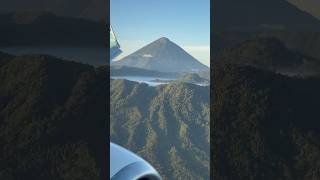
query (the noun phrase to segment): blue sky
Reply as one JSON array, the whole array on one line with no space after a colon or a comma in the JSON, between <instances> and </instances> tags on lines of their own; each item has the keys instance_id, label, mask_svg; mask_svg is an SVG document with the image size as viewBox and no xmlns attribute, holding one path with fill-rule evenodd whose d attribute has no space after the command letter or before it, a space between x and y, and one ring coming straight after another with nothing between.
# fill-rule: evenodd
<instances>
[{"instance_id":1,"label":"blue sky","mask_svg":"<svg viewBox=\"0 0 320 180\"><path fill-rule=\"evenodd\" d=\"M122 47L123 53L120 58L129 54L135 51L153 41L161 37L166 37L180 46L201 62L209 66L210 62L210 0L111 0L111 23L119 41Z\"/></svg>"}]
</instances>

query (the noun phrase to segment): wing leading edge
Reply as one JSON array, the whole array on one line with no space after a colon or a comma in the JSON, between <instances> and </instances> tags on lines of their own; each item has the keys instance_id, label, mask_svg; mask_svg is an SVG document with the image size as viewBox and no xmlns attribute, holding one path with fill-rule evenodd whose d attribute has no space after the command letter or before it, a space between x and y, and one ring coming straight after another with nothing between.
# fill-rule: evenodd
<instances>
[{"instance_id":1,"label":"wing leading edge","mask_svg":"<svg viewBox=\"0 0 320 180\"><path fill-rule=\"evenodd\" d=\"M115 35L111 25L110 26L110 61L111 61L120 54L122 53L121 49L120 48L120 44L119 44L117 39Z\"/></svg>"}]
</instances>

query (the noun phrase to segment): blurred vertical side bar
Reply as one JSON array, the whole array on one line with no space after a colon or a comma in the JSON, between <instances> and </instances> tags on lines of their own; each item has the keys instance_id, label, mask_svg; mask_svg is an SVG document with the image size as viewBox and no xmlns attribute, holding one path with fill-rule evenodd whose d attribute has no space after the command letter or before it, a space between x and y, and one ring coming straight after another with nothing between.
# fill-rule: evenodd
<instances>
[{"instance_id":1,"label":"blurred vertical side bar","mask_svg":"<svg viewBox=\"0 0 320 180\"><path fill-rule=\"evenodd\" d=\"M107 106L107 110L108 116L107 114L108 119L107 119L105 124L106 134L106 139L105 144L106 150L105 157L106 160L105 165L106 163L105 169L106 173L105 174L105 179L109 179L110 175L110 158L109 156L110 152L110 148L109 144L110 140L110 58L107 60L106 74L107 78L106 78L108 82L107 92L107 96L106 100ZM110 21L110 0L105 0L106 2L106 30L108 29L109 33L110 32L110 28L107 27L110 27L111 26ZM110 57L110 41L110 37L106 39L107 57ZM107 33L105 37L109 37L107 35Z\"/></svg>"}]
</instances>

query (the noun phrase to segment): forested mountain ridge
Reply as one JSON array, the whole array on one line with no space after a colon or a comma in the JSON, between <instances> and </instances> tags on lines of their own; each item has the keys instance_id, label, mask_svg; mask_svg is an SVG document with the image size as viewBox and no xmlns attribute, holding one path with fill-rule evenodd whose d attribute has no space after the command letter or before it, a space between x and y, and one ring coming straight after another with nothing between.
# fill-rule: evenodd
<instances>
[{"instance_id":1,"label":"forested mountain ridge","mask_svg":"<svg viewBox=\"0 0 320 180\"><path fill-rule=\"evenodd\" d=\"M289 0L265 0L261 1L249 0L238 1L234 0L217 1L215 4L214 32L212 36L215 41L215 48L213 48L213 56L217 56L223 48L228 48L237 44L258 36L267 37L275 37L279 39L290 49L314 58L320 59L320 54L318 50L320 39L320 20L309 14L309 11L301 10L302 8L297 8L294 4L299 4L300 7L308 4L310 10L310 4L317 4L319 3L312 0L303 1Z\"/></svg>"},{"instance_id":2,"label":"forested mountain ridge","mask_svg":"<svg viewBox=\"0 0 320 180\"><path fill-rule=\"evenodd\" d=\"M288 48L286 46L281 40L275 37L254 37L243 42L225 49L221 51L219 55L216 56L215 61L217 63L246 65L268 70L272 71L286 75L295 76L310 76L318 74L320 71L320 60L303 54Z\"/></svg>"},{"instance_id":3,"label":"forested mountain ridge","mask_svg":"<svg viewBox=\"0 0 320 180\"><path fill-rule=\"evenodd\" d=\"M125 80L112 80L111 85L111 99L110 110L111 118L110 127L111 141L119 144L137 153L147 160L159 170L160 174L166 179L209 179L209 116L210 112L209 103L209 87L203 87L191 84L179 82L172 83L155 87L148 86L147 84L133 82Z\"/></svg>"},{"instance_id":4,"label":"forested mountain ridge","mask_svg":"<svg viewBox=\"0 0 320 180\"><path fill-rule=\"evenodd\" d=\"M90 66L61 60L50 56L41 55L11 56L1 54L0 67L0 169L0 179L72 179L76 178L85 179L99 179L105 175L106 144L105 139L106 132L105 123L108 117L106 111L108 107L106 102L107 96L107 89L105 73Z\"/></svg>"},{"instance_id":5,"label":"forested mountain ridge","mask_svg":"<svg viewBox=\"0 0 320 180\"><path fill-rule=\"evenodd\" d=\"M211 157L213 163L212 168L213 179L230 180L236 179L243 180L249 179L258 180L278 179L287 180L314 180L319 179L319 167L320 150L319 127L320 88L320 78L298 78L282 76L269 71L241 65L232 65L228 64L220 65L215 64L212 76L214 91L211 106L213 112L212 116L211 125L212 134L211 139L213 149Z\"/></svg>"},{"instance_id":6,"label":"forested mountain ridge","mask_svg":"<svg viewBox=\"0 0 320 180\"><path fill-rule=\"evenodd\" d=\"M319 173L320 141L319 127L320 87L319 71L320 23L318 19L283 0L258 1L250 0L239 1L233 0L220 1L216 4L215 19L215 29L214 33L215 45L211 67L211 108L212 112L211 121L211 157L212 163L211 170L213 179L226 180L268 180L272 179L285 180L316 180L320 179ZM298 3L306 3L302 1Z\"/></svg>"},{"instance_id":7,"label":"forested mountain ridge","mask_svg":"<svg viewBox=\"0 0 320 180\"><path fill-rule=\"evenodd\" d=\"M302 54L313 58L320 59L320 53L317 47L320 47L320 32L309 30L311 31L299 31L290 30L286 31L267 31L263 32L259 31L246 32L232 31L225 31L217 32L213 35L216 40L215 43L216 47L214 48L214 52L213 57L221 53L223 49L232 47L245 42L251 39L260 38L276 38L282 41L283 44L290 50L298 52Z\"/></svg>"}]
</instances>

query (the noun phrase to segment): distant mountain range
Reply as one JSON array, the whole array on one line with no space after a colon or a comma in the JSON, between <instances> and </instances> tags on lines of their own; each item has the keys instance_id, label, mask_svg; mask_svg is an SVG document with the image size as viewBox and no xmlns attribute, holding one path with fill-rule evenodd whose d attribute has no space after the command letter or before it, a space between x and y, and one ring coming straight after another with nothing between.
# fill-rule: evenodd
<instances>
[{"instance_id":1,"label":"distant mountain range","mask_svg":"<svg viewBox=\"0 0 320 180\"><path fill-rule=\"evenodd\" d=\"M94 21L81 18L56 16L57 15L44 11L27 11L23 12L7 13L0 14L0 40L1 38L0 46L22 46L26 45L30 46L43 45L57 45L62 46L66 45L81 46L105 46L107 41L107 29L105 23L96 22Z\"/></svg>"},{"instance_id":2,"label":"distant mountain range","mask_svg":"<svg viewBox=\"0 0 320 180\"><path fill-rule=\"evenodd\" d=\"M282 41L274 37L257 37L245 41L229 48L225 48L215 59L215 63L234 64L243 65L256 67L262 69L268 70L286 75L295 76L310 76L319 74L320 70L320 60L303 54L289 49L286 46Z\"/></svg>"},{"instance_id":3,"label":"distant mountain range","mask_svg":"<svg viewBox=\"0 0 320 180\"><path fill-rule=\"evenodd\" d=\"M112 65L111 67L110 65L110 70L111 76L138 76L157 77L161 77L166 78L164 77L170 78L174 78L178 76L178 74L176 73L161 72L157 71L144 69L132 67L117 65Z\"/></svg>"},{"instance_id":4,"label":"distant mountain range","mask_svg":"<svg viewBox=\"0 0 320 180\"><path fill-rule=\"evenodd\" d=\"M208 80L210 79L210 71L204 71L196 73L180 72L175 73L171 72L161 72L152 70L148 70L139 68L125 66L113 65L111 66L110 67L110 75L113 76L123 77L128 76L144 76L148 77L165 78L182 78L187 77L192 79L193 78L202 78Z\"/></svg>"},{"instance_id":5,"label":"distant mountain range","mask_svg":"<svg viewBox=\"0 0 320 180\"><path fill-rule=\"evenodd\" d=\"M306 75L311 74L315 75L319 73L320 55L319 49L320 45L320 20L315 17L315 13L311 13L311 8L315 9L319 8L319 1L309 0L264 0L262 1L248 0L239 1L235 0L225 0L223 1L215 1L214 5L213 34L214 43L213 54L213 61L219 61L225 63L248 65L293 75L302 74ZM280 68L280 63L283 63Z\"/></svg>"},{"instance_id":6,"label":"distant mountain range","mask_svg":"<svg viewBox=\"0 0 320 180\"><path fill-rule=\"evenodd\" d=\"M244 51L244 48L248 49L251 45L252 51L257 38L275 38L281 41L285 48L281 48L286 52L290 51L299 54L302 63L296 67L291 66L286 69L282 68L282 72L288 72L289 75L294 71L295 73L312 74L316 73L320 59L320 54L319 50L320 44L320 20L306 12L300 7L293 5L293 1L279 0L260 1L248 0L239 1L231 0L227 0L223 1L216 1L215 4L216 9L214 22L213 39L215 39L215 45L213 49L213 62L222 53L234 62L240 63L246 61L252 61L249 59L240 59L236 60L236 58L240 58L240 54L231 58L231 54L235 55L235 51ZM280 48L279 43L275 44L279 44L272 48ZM301 0L299 4L305 4ZM306 3L313 1L311 0L307 0ZM262 54L266 54L268 52L261 52ZM297 58L293 58L292 61L297 60ZM233 53L229 50L233 48ZM230 53L230 57L225 51ZM258 63L264 63L262 62L255 61ZM265 61L265 59L261 59L261 61ZM288 56L286 59L290 59ZM293 61L291 65L295 63ZM279 61L284 61L284 59Z\"/></svg>"},{"instance_id":7,"label":"distant mountain range","mask_svg":"<svg viewBox=\"0 0 320 180\"><path fill-rule=\"evenodd\" d=\"M197 60L176 44L171 41L167 38L163 37L151 43L128 56L118 61L114 61L111 65L122 65L126 66L158 71L163 72L192 72L207 71L210 69L201 63Z\"/></svg>"},{"instance_id":8,"label":"distant mountain range","mask_svg":"<svg viewBox=\"0 0 320 180\"><path fill-rule=\"evenodd\" d=\"M209 179L209 163L210 158L209 154L210 150L209 141L209 122L210 108L209 104L210 94L209 87L203 87L187 83L179 82L175 82L165 85L154 87L139 83L123 80L111 80L110 123L110 133L111 141L118 143L142 156L158 169L164 179L190 179L205 180Z\"/></svg>"},{"instance_id":9,"label":"distant mountain range","mask_svg":"<svg viewBox=\"0 0 320 180\"><path fill-rule=\"evenodd\" d=\"M0 9L0 13L16 12L31 11L45 11L56 14L59 16L69 17L84 18L92 20L106 22L109 9L107 6L107 0L30 0L26 1L14 0L4 0L1 4Z\"/></svg>"},{"instance_id":10,"label":"distant mountain range","mask_svg":"<svg viewBox=\"0 0 320 180\"><path fill-rule=\"evenodd\" d=\"M222 1L216 1L214 4L214 24L215 30L222 31L228 30L229 31L250 31L265 30L289 30L291 31L296 30L303 31L307 30L320 31L320 25L319 20L305 11L298 8L294 5L290 3L285 0L262 0L258 1L254 0L243 0L239 1L235 0L224 0Z\"/></svg>"},{"instance_id":11,"label":"distant mountain range","mask_svg":"<svg viewBox=\"0 0 320 180\"><path fill-rule=\"evenodd\" d=\"M151 82L162 83L166 83L164 84L175 82L181 82L194 84L204 86L208 86L210 84L210 80L200 77L200 75L196 73L191 73L183 75L177 79L173 80L168 80L156 79L151 81Z\"/></svg>"}]
</instances>

